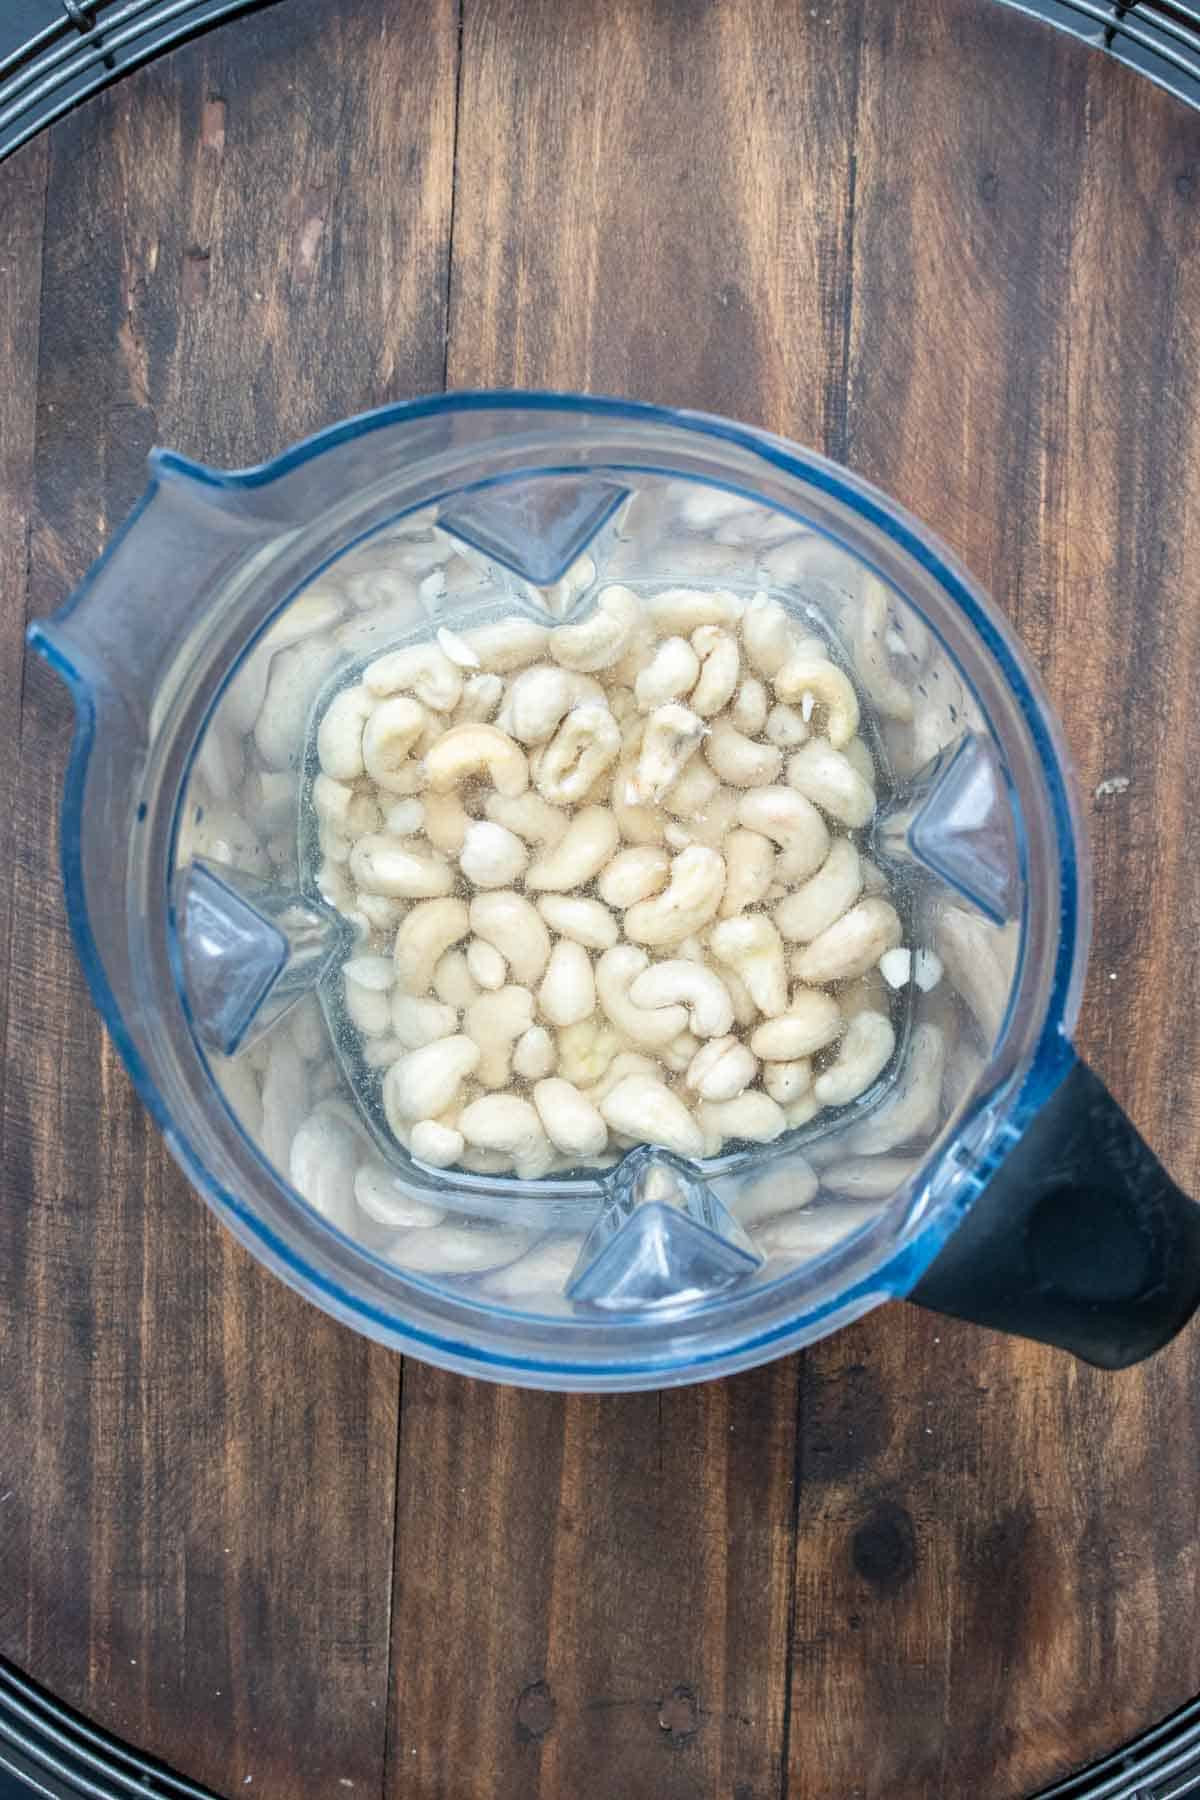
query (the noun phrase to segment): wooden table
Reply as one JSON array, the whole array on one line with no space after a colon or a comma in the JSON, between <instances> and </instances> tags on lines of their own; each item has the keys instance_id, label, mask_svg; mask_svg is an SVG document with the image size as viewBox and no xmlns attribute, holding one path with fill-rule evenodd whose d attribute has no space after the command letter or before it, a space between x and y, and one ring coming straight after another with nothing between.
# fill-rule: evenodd
<instances>
[{"instance_id":1,"label":"wooden table","mask_svg":"<svg viewBox=\"0 0 1200 1800\"><path fill-rule=\"evenodd\" d=\"M1200 1186L1200 893L1194 823L1200 711L1200 118L1080 44L978 0L289 0L127 80L0 168L0 937L8 947L0 1077L0 1652L92 1717L220 1792L296 1799L383 1791L404 1800L1015 1800L1108 1750L1200 1691L1200 1329L1144 1369L1107 1377L1051 1353L894 1306L802 1356L717 1385L620 1399L528 1396L407 1364L341 1329L273 1282L219 1229L168 1161L88 1003L60 908L54 818L72 722L63 692L22 654L25 619L59 604L136 498L152 443L241 464L356 409L450 384L579 387L719 410L819 446L896 494L958 550L1019 628L1064 716L1088 797L1110 776L1129 785L1093 802L1098 927L1081 1037L1086 1051L1182 1183Z\"/></svg>"}]
</instances>

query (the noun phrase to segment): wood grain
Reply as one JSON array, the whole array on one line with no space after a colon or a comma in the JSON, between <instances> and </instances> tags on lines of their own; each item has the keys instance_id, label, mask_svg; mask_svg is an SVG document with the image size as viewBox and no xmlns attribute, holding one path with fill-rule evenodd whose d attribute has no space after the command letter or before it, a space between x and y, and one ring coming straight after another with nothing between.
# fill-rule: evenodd
<instances>
[{"instance_id":1,"label":"wood grain","mask_svg":"<svg viewBox=\"0 0 1200 1800\"><path fill-rule=\"evenodd\" d=\"M1200 1004L1189 775L1199 749L1200 120L1134 75L988 0L850 0L829 8L797 0L440 0L431 8L291 1L179 52L54 131L42 267L37 263L46 144L0 170L0 353L19 374L0 399L0 718L21 757L0 757L0 834L12 808L12 927L0 1231L0 1540L0 1654L217 1791L299 1797L379 1787L399 1800L573 1800L590 1793L656 1800L1017 1800L1160 1718L1200 1690L1200 1344L1195 1331L1147 1368L1104 1377L1042 1350L895 1307L796 1358L715 1386L614 1400L520 1394L396 1364L290 1297L225 1240L168 1165L85 1001L60 915L51 820L70 726L60 694L39 670L20 677L26 518L32 520L31 605L44 611L75 581L136 494L151 440L227 461L250 460L355 407L442 384L580 387L720 410L825 449L895 493L957 549L1022 632L1066 721L1096 837L1097 934L1081 1040L1180 1181L1200 1190Z\"/></svg>"},{"instance_id":2,"label":"wood grain","mask_svg":"<svg viewBox=\"0 0 1200 1800\"><path fill-rule=\"evenodd\" d=\"M15 811L14 932L3 1126L4 1207L0 1211L0 1494L0 1649L70 1702L222 1792L325 1793L378 1788L384 1749L399 1363L302 1303L264 1273L219 1229L167 1159L88 1003L62 917L53 824L71 727L63 691L31 667L22 711ZM144 485L144 454L156 439L229 463L256 459L348 410L442 381L456 34L450 7L329 9L303 0L209 38L126 82L54 131L50 147L33 483L31 609L49 610L80 577ZM39 147L25 165L27 242L37 249ZM6 608L21 614L24 538L4 563ZM22 195L20 163L5 178L4 244L21 242L6 202ZM430 91L413 88L407 44L419 28ZM13 343L31 380L37 312ZM5 695L23 664L9 632L2 657ZM29 455L35 441L29 410L5 425Z\"/></svg>"}]
</instances>

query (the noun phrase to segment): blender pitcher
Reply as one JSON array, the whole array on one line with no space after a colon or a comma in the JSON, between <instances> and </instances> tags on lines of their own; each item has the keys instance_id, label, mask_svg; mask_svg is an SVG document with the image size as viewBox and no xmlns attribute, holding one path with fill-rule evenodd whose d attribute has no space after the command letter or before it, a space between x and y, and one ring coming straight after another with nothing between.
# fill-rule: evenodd
<instances>
[{"instance_id":1,"label":"blender pitcher","mask_svg":"<svg viewBox=\"0 0 1200 1800\"><path fill-rule=\"evenodd\" d=\"M78 717L60 824L67 909L90 988L141 1096L196 1189L254 1254L311 1300L363 1332L446 1367L525 1385L602 1390L661 1386L718 1375L794 1350L895 1296L1063 1347L1102 1367L1125 1367L1170 1340L1200 1304L1200 1209L1177 1189L1071 1045L1090 925L1086 850L1060 730L1022 653L987 601L931 535L858 479L781 439L702 415L574 396L485 392L395 405L329 429L260 468L228 474L156 451L146 495L76 594L30 641L70 686ZM396 1039L391 946L399 910L386 893L357 894L321 795L323 755L367 665L396 655L445 721L492 718L516 672L545 657L556 633L595 621L615 588L669 614L672 594L700 595L745 634L780 621L840 670L854 692L871 807L846 834L864 892L889 894L904 935L864 977L888 1019L884 1067L844 1104L788 1101L785 1130L681 1143L627 1118L600 1155L530 1162L453 1148L441 1158L384 1103L389 1072L415 1043ZM396 844L422 815L420 772L362 815ZM421 994L465 929L406 938L411 991ZM671 850L726 840L700 803L655 829ZM497 928L499 968L529 956L528 907ZM526 1012L530 1074L554 1068L555 1032ZM760 704L744 735L765 748ZM579 954L596 962L619 925Z\"/></svg>"}]
</instances>

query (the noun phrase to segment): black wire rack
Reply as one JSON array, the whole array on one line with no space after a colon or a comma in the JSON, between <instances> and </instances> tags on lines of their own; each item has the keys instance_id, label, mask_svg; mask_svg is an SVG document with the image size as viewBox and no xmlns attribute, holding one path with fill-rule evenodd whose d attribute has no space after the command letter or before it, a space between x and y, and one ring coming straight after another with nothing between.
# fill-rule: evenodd
<instances>
[{"instance_id":1,"label":"black wire rack","mask_svg":"<svg viewBox=\"0 0 1200 1800\"><path fill-rule=\"evenodd\" d=\"M276 3L280 0L0 0L0 160L30 140L37 132L134 68L223 21ZM0 1800L28 1800L30 1793L48 1800L116 1800L133 1795L168 1800L213 1800L208 1792L96 1728L0 1659ZM1002 0L1005 4L1072 34L1200 109L1200 5L1171 0ZM1199 1699L1106 1760L1044 1792L1037 1800L1183 1800L1200 1794L1200 1704Z\"/></svg>"}]
</instances>

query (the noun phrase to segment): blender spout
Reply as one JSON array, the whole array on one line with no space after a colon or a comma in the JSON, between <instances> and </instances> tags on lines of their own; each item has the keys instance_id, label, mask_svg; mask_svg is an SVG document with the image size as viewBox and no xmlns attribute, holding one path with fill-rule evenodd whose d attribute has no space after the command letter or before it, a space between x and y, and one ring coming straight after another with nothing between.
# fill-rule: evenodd
<instances>
[{"instance_id":1,"label":"blender spout","mask_svg":"<svg viewBox=\"0 0 1200 1800\"><path fill-rule=\"evenodd\" d=\"M673 1307L694 1303L730 1289L755 1273L764 1260L744 1230L702 1180L694 1165L649 1145L631 1152L612 1174L608 1204L585 1241L567 1287L568 1298L610 1310L635 1311Z\"/></svg>"}]
</instances>

